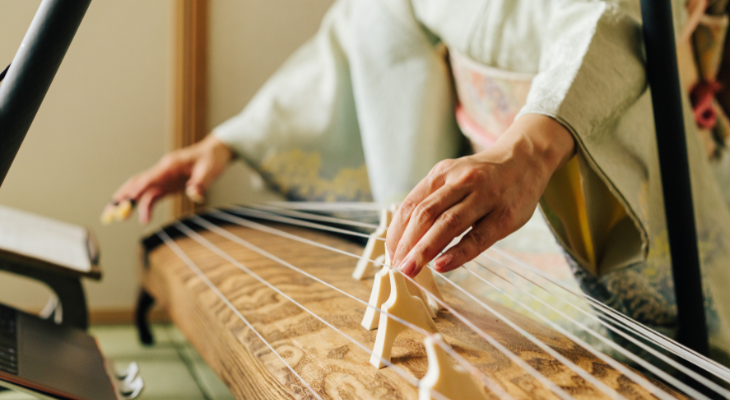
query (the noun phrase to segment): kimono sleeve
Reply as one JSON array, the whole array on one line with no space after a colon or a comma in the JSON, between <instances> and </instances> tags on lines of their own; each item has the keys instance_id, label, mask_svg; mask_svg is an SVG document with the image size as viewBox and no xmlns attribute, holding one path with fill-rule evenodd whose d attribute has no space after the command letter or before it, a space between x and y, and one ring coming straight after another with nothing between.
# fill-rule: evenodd
<instances>
[{"instance_id":1,"label":"kimono sleeve","mask_svg":"<svg viewBox=\"0 0 730 400\"><path fill-rule=\"evenodd\" d=\"M550 116L565 126L576 139L577 156L553 176L541 201L543 211L559 241L576 260L593 274L599 275L643 261L647 254L647 234L639 210L627 201L629 187L621 183L626 174L641 174L643 166L633 164L629 153L619 150L626 147L615 130L619 123L646 92L647 86L644 66L642 33L637 10L627 3L563 1L553 11L540 60L540 70L533 82L526 104L519 114L534 113ZM654 135L653 129L648 129L642 135ZM614 165L627 166L619 173ZM652 115L648 114L643 117L649 121Z\"/></svg>"},{"instance_id":2,"label":"kimono sleeve","mask_svg":"<svg viewBox=\"0 0 730 400\"><path fill-rule=\"evenodd\" d=\"M371 198L354 101L348 61L349 22L352 11L348 1L339 0L327 13L316 35L295 52L265 84L241 113L215 128L212 133L261 174L272 185L290 198L300 200L336 200L365 201Z\"/></svg>"}]
</instances>

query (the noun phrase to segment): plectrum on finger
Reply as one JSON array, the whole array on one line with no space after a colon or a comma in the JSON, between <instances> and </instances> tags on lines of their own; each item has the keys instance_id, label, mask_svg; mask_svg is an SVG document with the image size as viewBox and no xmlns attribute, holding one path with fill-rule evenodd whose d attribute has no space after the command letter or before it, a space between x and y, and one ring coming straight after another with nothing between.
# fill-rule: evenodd
<instances>
[{"instance_id":1,"label":"plectrum on finger","mask_svg":"<svg viewBox=\"0 0 730 400\"><path fill-rule=\"evenodd\" d=\"M113 212L114 219L118 221L122 221L128 219L131 214L132 210L133 210L134 204L132 200L124 200L117 205Z\"/></svg>"}]
</instances>

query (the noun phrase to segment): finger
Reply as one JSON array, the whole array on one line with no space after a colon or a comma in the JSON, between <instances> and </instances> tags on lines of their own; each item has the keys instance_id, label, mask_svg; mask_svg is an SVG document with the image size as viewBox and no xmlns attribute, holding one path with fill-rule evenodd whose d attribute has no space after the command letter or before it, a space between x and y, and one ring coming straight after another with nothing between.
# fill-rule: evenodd
<instances>
[{"instance_id":1,"label":"finger","mask_svg":"<svg viewBox=\"0 0 730 400\"><path fill-rule=\"evenodd\" d=\"M130 198L130 193L132 192L132 188L135 184L141 174L139 174L130 178L115 191L111 198L110 205L115 206L125 199Z\"/></svg>"},{"instance_id":2,"label":"finger","mask_svg":"<svg viewBox=\"0 0 730 400\"><path fill-rule=\"evenodd\" d=\"M123 201L129 199L137 201L143 193L163 177L164 172L155 167L154 168L136 175L128 180L116 191L112 197L113 202L117 205Z\"/></svg>"},{"instance_id":3,"label":"finger","mask_svg":"<svg viewBox=\"0 0 730 400\"><path fill-rule=\"evenodd\" d=\"M399 267L403 273L412 277L417 276L423 266L432 260L450 244L453 239L461 234L474 224L483 213L478 211L479 208L477 195L470 195L463 201L459 203L442 213L430 229L414 245L414 246L408 253Z\"/></svg>"},{"instance_id":4,"label":"finger","mask_svg":"<svg viewBox=\"0 0 730 400\"><path fill-rule=\"evenodd\" d=\"M213 164L206 160L199 160L194 166L190 178L187 182L185 192L188 197L194 202L200 204L205 201L205 195L209 186L214 178Z\"/></svg>"},{"instance_id":5,"label":"finger","mask_svg":"<svg viewBox=\"0 0 730 400\"><path fill-rule=\"evenodd\" d=\"M499 217L499 213L490 213L476 224L461 240L458 244L447 251L434 262L434 269L438 272L444 273L455 269L472 260L491 246L498 240L504 237L503 231L500 228Z\"/></svg>"},{"instance_id":6,"label":"finger","mask_svg":"<svg viewBox=\"0 0 730 400\"><path fill-rule=\"evenodd\" d=\"M386 238L386 245L390 254L395 255L397 247L401 237L407 226L413 211L424 199L444 185L445 181L445 171L449 168L451 160L445 160L436 165L428 176L419 182L416 186L403 201L394 215L388 230ZM393 258L394 265L400 259Z\"/></svg>"},{"instance_id":7,"label":"finger","mask_svg":"<svg viewBox=\"0 0 730 400\"><path fill-rule=\"evenodd\" d=\"M140 224L147 224L151 220L152 214L152 208L157 200L164 195L164 191L158 187L153 187L143 193L140 197L138 205L138 216Z\"/></svg>"},{"instance_id":8,"label":"finger","mask_svg":"<svg viewBox=\"0 0 730 400\"><path fill-rule=\"evenodd\" d=\"M445 211L451 209L456 204L463 200L469 194L469 188L446 185L438 189L419 204L412 213L406 228L397 244L394 256L394 260L403 260L417 242L429 231L439 218L441 218ZM478 217L468 218L473 211L458 208L463 211L457 214L450 212L445 216L446 220L442 221L447 224L462 225L467 224L461 229L463 230L470 226L475 222Z\"/></svg>"},{"instance_id":9,"label":"finger","mask_svg":"<svg viewBox=\"0 0 730 400\"><path fill-rule=\"evenodd\" d=\"M180 190L184 181L179 182L179 176L185 173L181 170L185 168L185 160L186 153L182 151L180 152L172 153L165 156L152 167L145 171L136 175L123 184L111 198L115 201L120 202L126 199L139 200L142 194L153 186L159 186L166 189L170 192ZM175 190L173 188L179 184L179 188Z\"/></svg>"}]
</instances>

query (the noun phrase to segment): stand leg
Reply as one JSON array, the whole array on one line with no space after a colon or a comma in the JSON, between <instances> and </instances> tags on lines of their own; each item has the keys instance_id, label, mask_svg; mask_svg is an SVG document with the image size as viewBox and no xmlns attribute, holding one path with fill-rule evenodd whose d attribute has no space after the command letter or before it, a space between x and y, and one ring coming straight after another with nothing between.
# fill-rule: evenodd
<instances>
[{"instance_id":1,"label":"stand leg","mask_svg":"<svg viewBox=\"0 0 730 400\"><path fill-rule=\"evenodd\" d=\"M88 329L89 323L87 305L83 287L79 278L69 277L60 277L56 276L46 282L54 291L58 297L63 314L61 325L74 327L84 330Z\"/></svg>"},{"instance_id":2,"label":"stand leg","mask_svg":"<svg viewBox=\"0 0 730 400\"><path fill-rule=\"evenodd\" d=\"M135 312L135 324L137 328L140 340L143 344L148 345L154 344L154 338L151 331L148 318L149 312L154 304L155 300L144 288L141 288L138 297Z\"/></svg>"},{"instance_id":3,"label":"stand leg","mask_svg":"<svg viewBox=\"0 0 730 400\"><path fill-rule=\"evenodd\" d=\"M63 312L61 325L87 330L89 324L87 304L83 287L79 276L64 275L39 269L29 268L11 263L0 263L0 269L15 274L33 279L46 284L57 296Z\"/></svg>"}]
</instances>

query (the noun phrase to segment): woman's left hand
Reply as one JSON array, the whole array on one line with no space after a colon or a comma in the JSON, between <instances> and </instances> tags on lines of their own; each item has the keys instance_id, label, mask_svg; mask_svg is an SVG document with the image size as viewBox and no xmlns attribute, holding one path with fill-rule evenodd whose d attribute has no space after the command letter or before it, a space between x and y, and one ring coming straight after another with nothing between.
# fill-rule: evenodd
<instances>
[{"instance_id":1,"label":"woman's left hand","mask_svg":"<svg viewBox=\"0 0 730 400\"><path fill-rule=\"evenodd\" d=\"M530 219L552 174L572 157L575 146L573 137L562 125L551 118L535 114L526 114L515 121L492 147L475 155L440 162L431 171L409 194L398 209L388 230L386 245L393 256L393 264L407 275L414 277L455 238L472 228L457 244L434 261L434 269L439 272L450 271L473 259L496 242L518 229Z\"/></svg>"}]
</instances>

